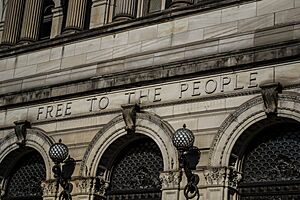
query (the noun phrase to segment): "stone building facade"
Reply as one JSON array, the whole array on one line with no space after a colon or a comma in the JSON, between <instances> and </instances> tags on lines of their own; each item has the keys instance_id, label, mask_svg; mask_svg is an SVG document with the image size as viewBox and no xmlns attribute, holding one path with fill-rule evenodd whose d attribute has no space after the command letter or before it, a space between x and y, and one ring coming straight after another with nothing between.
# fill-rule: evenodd
<instances>
[{"instance_id":1,"label":"stone building facade","mask_svg":"<svg viewBox=\"0 0 300 200\"><path fill-rule=\"evenodd\" d=\"M194 199L207 200L258 200L273 199L300 200L300 40L300 0L1 0L0 31L1 44L0 53L0 200L29 199L53 200L60 194L52 169L54 165L49 156L49 148L60 139L68 146L70 155L77 162L71 181L73 188L71 194L73 199L145 199L184 200L184 190L187 181L179 166L178 153L172 142L173 133L185 124L195 135L194 146L199 149L200 158L194 173L199 175L198 194Z\"/></svg>"}]
</instances>

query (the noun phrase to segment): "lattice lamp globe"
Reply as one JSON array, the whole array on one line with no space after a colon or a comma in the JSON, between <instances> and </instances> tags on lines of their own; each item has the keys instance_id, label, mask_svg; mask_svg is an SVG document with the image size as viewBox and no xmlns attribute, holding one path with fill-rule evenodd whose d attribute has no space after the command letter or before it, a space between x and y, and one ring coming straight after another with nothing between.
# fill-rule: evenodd
<instances>
[{"instance_id":1,"label":"lattice lamp globe","mask_svg":"<svg viewBox=\"0 0 300 200\"><path fill-rule=\"evenodd\" d=\"M188 150L193 146L195 138L194 135L191 130L187 129L185 124L184 123L183 128L178 129L173 136L172 141L174 146L180 151L184 151Z\"/></svg>"},{"instance_id":2,"label":"lattice lamp globe","mask_svg":"<svg viewBox=\"0 0 300 200\"><path fill-rule=\"evenodd\" d=\"M49 155L53 162L56 163L61 163L68 157L69 153L68 147L64 144L63 144L61 139L60 138L59 142L52 145L49 150Z\"/></svg>"}]
</instances>

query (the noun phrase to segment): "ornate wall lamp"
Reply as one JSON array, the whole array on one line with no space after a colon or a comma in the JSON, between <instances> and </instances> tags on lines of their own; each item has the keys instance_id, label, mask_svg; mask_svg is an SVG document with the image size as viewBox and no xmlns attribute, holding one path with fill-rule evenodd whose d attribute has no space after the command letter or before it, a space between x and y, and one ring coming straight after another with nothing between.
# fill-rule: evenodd
<instances>
[{"instance_id":1,"label":"ornate wall lamp","mask_svg":"<svg viewBox=\"0 0 300 200\"><path fill-rule=\"evenodd\" d=\"M72 199L71 194L73 187L72 183L70 183L71 177L74 171L75 167L75 163L76 161L72 158L70 157L68 147L64 144L62 142L60 138L59 142L52 145L49 150L49 155L52 160L55 164L52 169L52 170L57 181L56 190L56 195L55 199L56 199L59 186L60 184L63 189L59 196L59 200L70 200Z\"/></svg>"},{"instance_id":2,"label":"ornate wall lamp","mask_svg":"<svg viewBox=\"0 0 300 200\"><path fill-rule=\"evenodd\" d=\"M195 138L191 130L187 129L186 130L186 125L184 123L183 128L178 129L173 136L172 141L173 145L177 148L179 155L179 160L180 170L181 172L183 168L187 178L187 182L188 182L184 189L184 195L187 199L191 199L195 197L199 198L199 193L197 185L199 182L199 176L193 173L192 170L195 170L200 157L199 149L198 148L193 146Z\"/></svg>"}]
</instances>

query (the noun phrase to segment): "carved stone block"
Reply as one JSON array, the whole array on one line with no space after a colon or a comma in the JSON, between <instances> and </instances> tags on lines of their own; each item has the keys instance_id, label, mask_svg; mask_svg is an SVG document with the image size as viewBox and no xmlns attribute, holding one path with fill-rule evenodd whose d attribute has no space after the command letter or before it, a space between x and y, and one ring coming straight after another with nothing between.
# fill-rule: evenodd
<instances>
[{"instance_id":1,"label":"carved stone block","mask_svg":"<svg viewBox=\"0 0 300 200\"><path fill-rule=\"evenodd\" d=\"M136 113L139 112L140 109L138 105L136 104L132 104L134 105L122 105L122 110L123 118L125 122L126 126L125 130L129 133L134 133L135 131L136 117Z\"/></svg>"},{"instance_id":2,"label":"carved stone block","mask_svg":"<svg viewBox=\"0 0 300 200\"><path fill-rule=\"evenodd\" d=\"M277 113L278 101L278 94L282 92L282 87L280 83L266 83L268 84L264 84L260 85L262 96L264 101L265 111L265 112L268 116Z\"/></svg>"},{"instance_id":3,"label":"carved stone block","mask_svg":"<svg viewBox=\"0 0 300 200\"><path fill-rule=\"evenodd\" d=\"M18 121L14 122L15 124L15 133L17 137L18 141L16 142L19 144L25 144L27 131L27 128L31 128L31 126L30 122L29 122L25 120L24 121L22 120L23 121Z\"/></svg>"}]
</instances>

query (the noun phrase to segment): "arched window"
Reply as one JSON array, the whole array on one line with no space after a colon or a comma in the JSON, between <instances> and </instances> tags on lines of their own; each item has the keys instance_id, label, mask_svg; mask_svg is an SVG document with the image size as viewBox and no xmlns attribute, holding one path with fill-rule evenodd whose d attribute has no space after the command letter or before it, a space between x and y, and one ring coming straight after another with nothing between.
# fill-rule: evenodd
<instances>
[{"instance_id":1,"label":"arched window","mask_svg":"<svg viewBox=\"0 0 300 200\"><path fill-rule=\"evenodd\" d=\"M240 194L241 200L266 200L270 199L291 200L296 200L300 199L300 126L294 123L279 123L263 130L255 137L250 141L252 141L248 147L241 165L242 169L242 178L238 189Z\"/></svg>"},{"instance_id":2,"label":"arched window","mask_svg":"<svg viewBox=\"0 0 300 200\"><path fill-rule=\"evenodd\" d=\"M41 182L46 179L46 171L44 162L42 156L36 151L32 149L28 148L16 150L12 153L10 153L1 165L1 167L7 167L1 171L9 171L8 175L9 176L5 177L7 183L5 189L4 200L42 200L42 196L43 194L41 186ZM13 163L13 166L10 164Z\"/></svg>"},{"instance_id":3,"label":"arched window","mask_svg":"<svg viewBox=\"0 0 300 200\"><path fill-rule=\"evenodd\" d=\"M51 34L52 20L52 8L54 8L54 2L51 0L45 0L44 3L43 9L43 13L41 25L40 32L40 39L49 39Z\"/></svg>"},{"instance_id":4,"label":"arched window","mask_svg":"<svg viewBox=\"0 0 300 200\"><path fill-rule=\"evenodd\" d=\"M116 141L107 153L113 158L113 161L109 161L104 157L99 165L97 175L99 176L103 176L103 167L104 163L111 163L108 175L109 185L105 195L108 200L118 199L153 200L161 200L161 184L159 180L159 175L163 168L163 159L159 148L154 141L147 137L143 137L138 139L134 139L134 142L130 137L131 142L125 145ZM120 152L116 155L113 155L112 151Z\"/></svg>"}]
</instances>

